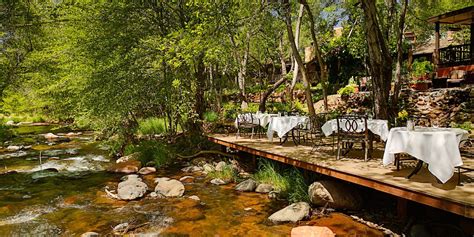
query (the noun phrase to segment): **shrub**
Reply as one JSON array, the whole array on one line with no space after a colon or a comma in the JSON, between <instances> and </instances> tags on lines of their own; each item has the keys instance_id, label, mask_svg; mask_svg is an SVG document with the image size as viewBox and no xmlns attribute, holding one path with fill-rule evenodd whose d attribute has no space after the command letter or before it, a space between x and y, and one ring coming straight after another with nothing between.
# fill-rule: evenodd
<instances>
[{"instance_id":1,"label":"shrub","mask_svg":"<svg viewBox=\"0 0 474 237\"><path fill-rule=\"evenodd\" d=\"M209 111L205 112L203 116L205 121L208 122L215 122L219 119L219 115L216 112L212 111Z\"/></svg>"},{"instance_id":2,"label":"shrub","mask_svg":"<svg viewBox=\"0 0 474 237\"><path fill-rule=\"evenodd\" d=\"M282 173L280 169L278 168L274 162L265 159L260 161L258 170L253 176L253 177L257 182L262 183L272 184L273 185L275 189L280 190L284 194L287 190L289 185L288 180L280 173Z\"/></svg>"},{"instance_id":3,"label":"shrub","mask_svg":"<svg viewBox=\"0 0 474 237\"><path fill-rule=\"evenodd\" d=\"M338 94L342 96L343 95L350 95L354 93L355 93L355 86L353 85L348 85L344 87L339 89L337 92Z\"/></svg>"},{"instance_id":4,"label":"shrub","mask_svg":"<svg viewBox=\"0 0 474 237\"><path fill-rule=\"evenodd\" d=\"M8 126L4 125L4 121L0 121L0 142L4 142L12 138L13 137L13 133L12 132Z\"/></svg>"},{"instance_id":5,"label":"shrub","mask_svg":"<svg viewBox=\"0 0 474 237\"><path fill-rule=\"evenodd\" d=\"M237 173L235 169L229 164L226 164L222 169L221 171L213 171L208 173L207 176L214 179L215 178L216 178L232 182L237 180Z\"/></svg>"},{"instance_id":6,"label":"shrub","mask_svg":"<svg viewBox=\"0 0 474 237\"><path fill-rule=\"evenodd\" d=\"M144 141L137 144L132 145L128 145L125 149L125 156L136 152L140 152L139 159L144 165L152 161L157 168L165 164L169 163L172 158L172 153L167 145L162 142L158 141Z\"/></svg>"},{"instance_id":7,"label":"shrub","mask_svg":"<svg viewBox=\"0 0 474 237\"><path fill-rule=\"evenodd\" d=\"M467 121L468 122L465 122L461 124L454 123L454 122L450 124L450 126L456 128L460 128L466 130L470 132L470 131L474 130L474 126L471 122Z\"/></svg>"},{"instance_id":8,"label":"shrub","mask_svg":"<svg viewBox=\"0 0 474 237\"><path fill-rule=\"evenodd\" d=\"M233 102L229 102L224 104L223 105L223 110L222 112L225 119L235 119L237 115L240 111L240 105L237 104Z\"/></svg>"},{"instance_id":9,"label":"shrub","mask_svg":"<svg viewBox=\"0 0 474 237\"><path fill-rule=\"evenodd\" d=\"M146 119L139 121L138 130L139 134L146 135L162 134L162 133L166 132L166 124L164 118L151 117Z\"/></svg>"}]
</instances>

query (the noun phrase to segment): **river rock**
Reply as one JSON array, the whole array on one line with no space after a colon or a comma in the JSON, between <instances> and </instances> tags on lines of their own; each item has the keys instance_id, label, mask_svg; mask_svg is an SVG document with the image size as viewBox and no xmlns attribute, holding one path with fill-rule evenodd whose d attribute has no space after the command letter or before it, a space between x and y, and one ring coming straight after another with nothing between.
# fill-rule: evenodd
<instances>
[{"instance_id":1,"label":"river rock","mask_svg":"<svg viewBox=\"0 0 474 237\"><path fill-rule=\"evenodd\" d=\"M202 168L198 166L187 166L189 167L182 168L181 171L188 173L198 172L202 171Z\"/></svg>"},{"instance_id":2,"label":"river rock","mask_svg":"<svg viewBox=\"0 0 474 237\"><path fill-rule=\"evenodd\" d=\"M8 121L4 124L7 126L14 126L15 124L15 122L11 120Z\"/></svg>"},{"instance_id":3,"label":"river rock","mask_svg":"<svg viewBox=\"0 0 474 237\"><path fill-rule=\"evenodd\" d=\"M198 196L194 195L190 196L188 198L196 201L200 201L200 198Z\"/></svg>"},{"instance_id":4,"label":"river rock","mask_svg":"<svg viewBox=\"0 0 474 237\"><path fill-rule=\"evenodd\" d=\"M155 192L159 195L166 197L179 197L183 195L185 190L184 185L179 181L174 179L166 178L168 177L165 177L161 178L156 178L155 181L157 184L155 188Z\"/></svg>"},{"instance_id":5,"label":"river rock","mask_svg":"<svg viewBox=\"0 0 474 237\"><path fill-rule=\"evenodd\" d=\"M140 153L138 152L134 152L136 153L133 153L129 155L120 157L120 158L116 160L116 163L120 163L125 162L132 160L138 160L138 159L140 155Z\"/></svg>"},{"instance_id":6,"label":"river rock","mask_svg":"<svg viewBox=\"0 0 474 237\"><path fill-rule=\"evenodd\" d=\"M129 174L138 172L141 167L141 162L136 160L130 160L123 162L114 164L109 167L108 170L110 172L121 173L125 173Z\"/></svg>"},{"instance_id":7,"label":"river rock","mask_svg":"<svg viewBox=\"0 0 474 237\"><path fill-rule=\"evenodd\" d=\"M44 135L44 138L49 140L58 139L59 137L59 136L52 133L48 133Z\"/></svg>"},{"instance_id":8,"label":"river rock","mask_svg":"<svg viewBox=\"0 0 474 237\"><path fill-rule=\"evenodd\" d=\"M179 181L186 183L192 183L194 181L195 177L191 176L184 176L180 178Z\"/></svg>"},{"instance_id":9,"label":"river rock","mask_svg":"<svg viewBox=\"0 0 474 237\"><path fill-rule=\"evenodd\" d=\"M142 175L146 175L149 174L154 173L156 172L156 168L152 167L144 167L142 168L137 172Z\"/></svg>"},{"instance_id":10,"label":"river rock","mask_svg":"<svg viewBox=\"0 0 474 237\"><path fill-rule=\"evenodd\" d=\"M212 184L217 185L224 185L228 183L228 182L225 181L221 179L217 178L213 179L209 182Z\"/></svg>"},{"instance_id":11,"label":"river rock","mask_svg":"<svg viewBox=\"0 0 474 237\"><path fill-rule=\"evenodd\" d=\"M124 231L128 229L129 225L129 223L122 223L117 225L113 228L113 232L116 234L123 234Z\"/></svg>"},{"instance_id":12,"label":"river rock","mask_svg":"<svg viewBox=\"0 0 474 237\"><path fill-rule=\"evenodd\" d=\"M83 237L98 237L99 235L98 233L94 232L88 232L84 233L80 236Z\"/></svg>"},{"instance_id":13,"label":"river rock","mask_svg":"<svg viewBox=\"0 0 474 237\"><path fill-rule=\"evenodd\" d=\"M334 232L330 229L328 227L316 226L300 226L293 228L291 231L291 237L308 237L312 236L317 237L334 237L336 236Z\"/></svg>"},{"instance_id":14,"label":"river rock","mask_svg":"<svg viewBox=\"0 0 474 237\"><path fill-rule=\"evenodd\" d=\"M124 181L119 183L118 186L117 191L117 195L120 199L125 200L133 200L142 197L146 192L148 188L146 184L139 178L135 175L131 175Z\"/></svg>"},{"instance_id":15,"label":"river rock","mask_svg":"<svg viewBox=\"0 0 474 237\"><path fill-rule=\"evenodd\" d=\"M23 147L19 146L11 145L7 147L6 150L12 152L18 151Z\"/></svg>"},{"instance_id":16,"label":"river rock","mask_svg":"<svg viewBox=\"0 0 474 237\"><path fill-rule=\"evenodd\" d=\"M259 184L256 188L255 191L259 193L267 193L271 192L274 188L273 189L273 185L269 184L261 183L263 184Z\"/></svg>"},{"instance_id":17,"label":"river rock","mask_svg":"<svg viewBox=\"0 0 474 237\"><path fill-rule=\"evenodd\" d=\"M209 173L215 171L214 165L213 167L211 164L204 164L203 166L203 170L205 173Z\"/></svg>"},{"instance_id":18,"label":"river rock","mask_svg":"<svg viewBox=\"0 0 474 237\"><path fill-rule=\"evenodd\" d=\"M308 216L309 216L310 208L309 204L305 202L297 202L299 203L294 203L286 207L285 208L274 213L268 218L270 221L277 222L295 222L299 221Z\"/></svg>"},{"instance_id":19,"label":"river rock","mask_svg":"<svg viewBox=\"0 0 474 237\"><path fill-rule=\"evenodd\" d=\"M252 179L248 179L238 184L235 188L235 190L239 191L248 192L254 191L257 186L257 182Z\"/></svg>"},{"instance_id":20,"label":"river rock","mask_svg":"<svg viewBox=\"0 0 474 237\"><path fill-rule=\"evenodd\" d=\"M221 170L222 172L227 165L226 162L222 161L221 161L217 163L215 167L215 170L220 172Z\"/></svg>"},{"instance_id":21,"label":"river rock","mask_svg":"<svg viewBox=\"0 0 474 237\"><path fill-rule=\"evenodd\" d=\"M315 182L309 186L308 191L311 203L320 206L325 206L328 202L328 206L337 209L344 209L357 210L362 207L363 200L361 195L357 189L345 183L340 182L331 180L321 181Z\"/></svg>"}]
</instances>

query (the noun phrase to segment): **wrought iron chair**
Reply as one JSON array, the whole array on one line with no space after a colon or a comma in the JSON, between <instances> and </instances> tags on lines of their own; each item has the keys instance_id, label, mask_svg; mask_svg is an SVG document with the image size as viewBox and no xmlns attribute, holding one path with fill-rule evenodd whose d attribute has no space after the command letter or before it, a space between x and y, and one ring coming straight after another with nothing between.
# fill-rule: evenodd
<instances>
[{"instance_id":1,"label":"wrought iron chair","mask_svg":"<svg viewBox=\"0 0 474 237\"><path fill-rule=\"evenodd\" d=\"M432 123L430 118L426 116L422 115L413 115L415 116L410 116L408 119L414 122L414 126L422 126L427 127L431 126ZM395 155L395 158L394 163L398 171L400 170L400 166L401 166L403 162L408 161L415 161L419 160L405 153L399 153Z\"/></svg>"},{"instance_id":2,"label":"wrought iron chair","mask_svg":"<svg viewBox=\"0 0 474 237\"><path fill-rule=\"evenodd\" d=\"M367 123L367 116L361 115L345 115L337 117L337 159L339 159L341 154L341 150L345 149L344 155L348 153L352 149L354 144L360 142L364 151L364 160L367 161L371 155L369 152L369 145L370 141L368 128Z\"/></svg>"},{"instance_id":3,"label":"wrought iron chair","mask_svg":"<svg viewBox=\"0 0 474 237\"><path fill-rule=\"evenodd\" d=\"M323 140L325 137L325 135L322 130L322 126L327 122L330 114L328 113L319 113L314 116L310 116L309 126L307 135L309 140L312 142L313 147L312 151L314 151L317 147L321 146L326 145ZM334 135L332 144L334 150Z\"/></svg>"},{"instance_id":4,"label":"wrought iron chair","mask_svg":"<svg viewBox=\"0 0 474 237\"><path fill-rule=\"evenodd\" d=\"M473 141L470 139L466 139L462 141L461 140L459 147L462 158L469 159L473 159L474 157L474 150ZM462 181L462 174L474 171L474 167L472 167L467 165L464 165L455 167L457 169L458 179L458 186L463 186Z\"/></svg>"},{"instance_id":5,"label":"wrought iron chair","mask_svg":"<svg viewBox=\"0 0 474 237\"><path fill-rule=\"evenodd\" d=\"M236 137L237 139L240 135L241 129L243 132L245 136L245 130L250 130L251 132L250 137L252 140L255 133L255 131L260 138L261 133L259 132L260 128L260 123L259 119L255 117L255 116L251 113L240 114L237 120L237 130Z\"/></svg>"}]
</instances>

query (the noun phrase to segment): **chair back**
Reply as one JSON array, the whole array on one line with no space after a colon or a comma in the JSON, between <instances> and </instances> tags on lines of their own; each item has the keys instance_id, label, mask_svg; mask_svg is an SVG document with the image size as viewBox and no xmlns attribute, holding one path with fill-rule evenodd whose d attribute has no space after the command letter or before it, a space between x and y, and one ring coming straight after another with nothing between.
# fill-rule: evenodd
<instances>
[{"instance_id":1,"label":"chair back","mask_svg":"<svg viewBox=\"0 0 474 237\"><path fill-rule=\"evenodd\" d=\"M329 115L328 113L319 113L314 116L310 116L310 122L309 120L310 125L310 129L311 133L318 133L322 132L322 126L327 122Z\"/></svg>"},{"instance_id":2,"label":"chair back","mask_svg":"<svg viewBox=\"0 0 474 237\"><path fill-rule=\"evenodd\" d=\"M245 114L240 114L237 121L238 121L238 125L247 124L253 124L254 119L256 119L252 113L243 113Z\"/></svg>"},{"instance_id":3,"label":"chair back","mask_svg":"<svg viewBox=\"0 0 474 237\"><path fill-rule=\"evenodd\" d=\"M350 115L343 115L338 117L337 120L337 131L338 135L348 136L352 135L356 135L365 134L367 137L368 135L367 116L363 115L357 115L354 114Z\"/></svg>"},{"instance_id":4,"label":"chair back","mask_svg":"<svg viewBox=\"0 0 474 237\"><path fill-rule=\"evenodd\" d=\"M409 120L412 120L414 124L414 126L417 126L430 127L432 124L430 117L422 115L413 115L409 117Z\"/></svg>"}]
</instances>

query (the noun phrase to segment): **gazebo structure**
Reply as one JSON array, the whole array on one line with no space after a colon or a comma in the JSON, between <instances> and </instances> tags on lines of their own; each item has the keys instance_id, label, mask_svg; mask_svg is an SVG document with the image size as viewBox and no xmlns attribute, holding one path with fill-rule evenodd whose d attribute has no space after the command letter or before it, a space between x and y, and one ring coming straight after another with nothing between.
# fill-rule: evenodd
<instances>
[{"instance_id":1,"label":"gazebo structure","mask_svg":"<svg viewBox=\"0 0 474 237\"><path fill-rule=\"evenodd\" d=\"M433 61L437 69L437 79L446 79L449 81L458 82L463 81L469 83L474 75L474 53L471 52L474 48L474 6L464 8L429 18L428 22L435 24L435 45ZM468 44L456 45L440 48L440 24L470 25L470 41ZM457 75L453 76L453 74L458 72L462 72Z\"/></svg>"}]
</instances>

